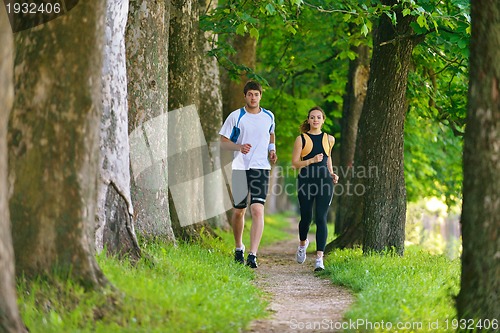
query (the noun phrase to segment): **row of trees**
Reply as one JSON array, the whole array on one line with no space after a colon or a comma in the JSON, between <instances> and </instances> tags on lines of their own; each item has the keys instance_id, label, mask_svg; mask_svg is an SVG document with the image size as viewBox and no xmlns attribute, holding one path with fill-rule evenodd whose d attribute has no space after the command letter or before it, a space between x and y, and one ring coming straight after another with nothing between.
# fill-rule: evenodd
<instances>
[{"instance_id":1,"label":"row of trees","mask_svg":"<svg viewBox=\"0 0 500 333\"><path fill-rule=\"evenodd\" d=\"M1 97L0 160L0 221L3 232L0 238L0 332L24 332L15 301L15 274L30 277L57 274L70 276L89 288L98 288L108 283L94 259L95 250L103 249L137 258L142 255L135 236L136 230L146 237L160 237L172 242L179 238L195 239L202 228L227 225L225 213L211 209L223 200L222 187L213 192L214 186L197 180L222 168L216 141L223 114L239 106L241 90L231 76L260 77L253 71L270 59L286 72L281 76L268 75L272 87L268 96L283 108L276 111L282 151L301 117L289 109L305 108L311 99L293 99L288 96L308 93L301 79L308 75L325 75L321 68L345 57L346 93L343 101L333 97L340 88L332 83L318 90L331 106L343 103L340 165L376 166L378 178L357 179L367 189L364 196L341 199L337 220L343 233L335 246L346 246L360 240L366 252L392 247L403 254L406 195L404 172L404 127L409 101L407 84L415 48L431 33L428 23L453 25L429 9L438 6L425 0L421 6L411 1L384 1L368 6L355 2L343 4L350 8L337 8L299 1L262 1L255 7L230 1L219 4L203 1L118 1L86 1L52 22L11 35L5 13L1 13L2 60L0 70ZM497 41L495 28L500 16L493 0L472 4L471 76L468 123L477 124L467 128L464 164L463 240L464 244L462 290L458 301L461 318L498 318L498 236L498 222L494 217L499 198L497 151L499 122ZM295 41L277 37L280 44L261 38L265 31L287 37L304 34L297 44L308 50L322 43L306 44L306 37L320 32L302 30L301 23L314 21L312 13L341 14L340 19L348 23L342 33L350 43L333 47L332 53L320 61L303 62L296 59L313 59L312 54L291 48ZM185 208L175 199L180 185L190 197L190 221L202 223L185 223ZM436 106L442 119L459 131L459 116L453 117L443 105ZM373 46L358 41L373 30ZM258 44L262 47L260 66L256 61ZM473 168L481 166L484 172L475 175ZM480 153L482 165L472 158ZM200 193L209 200L197 202ZM282 43L286 44L285 49L272 49ZM463 3L450 1L448 7Z\"/></svg>"},{"instance_id":2,"label":"row of trees","mask_svg":"<svg viewBox=\"0 0 500 333\"><path fill-rule=\"evenodd\" d=\"M75 280L90 289L98 289L108 284L95 259L95 251L104 249L137 260L141 255L135 232L172 242L180 238L196 238L203 225L226 226L225 213L208 216L202 208L192 220L198 224L182 225L169 186L184 182L214 170L218 159L217 146L213 144L222 119L221 99L218 68L215 59L203 55L207 47L205 33L199 29L199 18L214 4L204 1L89 1L81 3L63 16L42 25L13 34L5 10L1 9L2 65L1 197L2 231L1 247L0 332L25 332L17 310L14 274L28 278L57 276ZM191 194L205 191L203 181L188 190ZM190 141L204 139L205 145ZM175 134L177 140L167 140ZM176 146L188 147L188 152Z\"/></svg>"},{"instance_id":3,"label":"row of trees","mask_svg":"<svg viewBox=\"0 0 500 333\"><path fill-rule=\"evenodd\" d=\"M262 25L266 36L259 40L258 68L260 73L270 82L271 88L266 101L277 114L280 122L280 160L289 160L287 145L298 133L297 126L303 119L306 111L311 105L320 104L327 110L330 121L328 130L337 137L337 164L341 177L334 205L336 209L335 232L349 231L330 246L349 246L363 241L360 216L362 202L366 197L352 195L354 189L368 188L363 180L370 171L381 173L384 167L378 163L369 164L361 159L363 152L355 160L356 142L361 114L366 97L369 75L374 75L369 60L379 57L372 41L379 29L378 18L385 18L390 29L395 23L407 25L408 32L395 31L391 37L391 30L385 31L381 43L383 52L405 37L413 43L411 57L405 58L408 74L397 78L392 71L383 79L377 76L375 82L383 82L380 91L383 95L394 86L404 85L401 89L405 96L396 100L402 102L399 134L389 133L390 139L381 141L392 145L395 137L401 138L404 122L404 164L398 168L404 168L407 201L429 196L442 197L450 208L460 203L462 177L461 170L461 148L466 106L468 41L470 33L470 24L467 1L424 2L413 4L409 2L381 3L368 8L357 2L322 1L318 2L305 2L300 14L296 19L296 31L280 29L278 19L266 19ZM375 137L369 138L368 145L380 140L379 134L385 121L380 121ZM383 116L387 108L378 104L374 114ZM388 160L387 154L374 153ZM380 55L385 67L386 55ZM389 108L394 108L396 103L389 103ZM364 148L368 144L359 143L359 147ZM369 120L370 129L376 125ZM383 101L378 95L374 101ZM364 128L359 135L368 132ZM373 105L366 110L375 110ZM379 179L368 175L371 180Z\"/></svg>"}]
</instances>

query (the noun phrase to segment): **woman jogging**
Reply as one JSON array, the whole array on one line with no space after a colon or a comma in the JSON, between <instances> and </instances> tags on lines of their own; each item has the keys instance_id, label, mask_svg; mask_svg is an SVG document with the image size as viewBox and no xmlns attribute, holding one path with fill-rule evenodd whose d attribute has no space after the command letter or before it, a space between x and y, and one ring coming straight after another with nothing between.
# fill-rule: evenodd
<instances>
[{"instance_id":1,"label":"woman jogging","mask_svg":"<svg viewBox=\"0 0 500 333\"><path fill-rule=\"evenodd\" d=\"M316 236L316 258L315 271L324 270L323 255L328 234L327 227L327 216L333 193L333 186L338 180L338 176L334 173L330 156L335 141L334 137L321 131L325 120L325 113L318 105L309 110L307 118L300 127L301 135L296 138L293 149L292 162L293 167L300 169L298 180L298 195L301 217L299 224L299 237L300 243L296 255L297 262L302 264L306 258L306 252L309 242L307 238L313 214L313 207L315 207L315 222L317 227Z\"/></svg>"}]
</instances>

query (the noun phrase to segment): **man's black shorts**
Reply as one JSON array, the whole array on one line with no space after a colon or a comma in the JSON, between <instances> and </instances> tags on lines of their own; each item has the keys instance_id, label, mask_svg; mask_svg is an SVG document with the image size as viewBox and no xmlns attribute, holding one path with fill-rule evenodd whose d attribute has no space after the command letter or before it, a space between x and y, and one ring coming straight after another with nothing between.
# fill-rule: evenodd
<instances>
[{"instance_id":1,"label":"man's black shorts","mask_svg":"<svg viewBox=\"0 0 500 333\"><path fill-rule=\"evenodd\" d=\"M233 207L242 209L247 207L248 203L248 196L250 193L250 204L259 203L264 205L265 203L268 191L270 174L270 170L260 169L251 169L247 170L232 170L232 193Z\"/></svg>"}]
</instances>

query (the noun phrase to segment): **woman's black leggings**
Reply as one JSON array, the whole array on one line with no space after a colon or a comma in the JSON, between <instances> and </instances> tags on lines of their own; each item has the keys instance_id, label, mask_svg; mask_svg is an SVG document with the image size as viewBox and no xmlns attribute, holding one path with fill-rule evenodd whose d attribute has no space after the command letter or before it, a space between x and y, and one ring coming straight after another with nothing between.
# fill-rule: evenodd
<instances>
[{"instance_id":1,"label":"woman's black leggings","mask_svg":"<svg viewBox=\"0 0 500 333\"><path fill-rule=\"evenodd\" d=\"M317 227L316 236L316 251L324 251L328 235L327 224L327 216L333 193L333 183L331 177L317 178L299 177L298 180L298 198L300 207L301 217L299 224L299 236L301 241L306 240L312 220L313 212L313 207L315 207L315 222Z\"/></svg>"}]
</instances>

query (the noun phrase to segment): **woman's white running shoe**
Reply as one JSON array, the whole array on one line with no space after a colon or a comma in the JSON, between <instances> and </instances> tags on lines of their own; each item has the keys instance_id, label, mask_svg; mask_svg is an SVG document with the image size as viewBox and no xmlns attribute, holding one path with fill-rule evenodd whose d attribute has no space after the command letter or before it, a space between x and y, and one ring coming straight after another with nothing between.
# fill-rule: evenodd
<instances>
[{"instance_id":1,"label":"woman's white running shoe","mask_svg":"<svg viewBox=\"0 0 500 333\"><path fill-rule=\"evenodd\" d=\"M304 246L300 246L299 244L296 254L296 258L297 262L301 264L305 261L306 257L306 251L309 244L309 242L306 238L306 243Z\"/></svg>"},{"instance_id":2,"label":"woman's white running shoe","mask_svg":"<svg viewBox=\"0 0 500 333\"><path fill-rule=\"evenodd\" d=\"M313 271L320 271L324 270L323 257L319 258L316 259L315 270Z\"/></svg>"}]
</instances>

